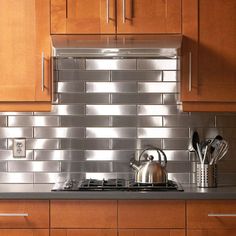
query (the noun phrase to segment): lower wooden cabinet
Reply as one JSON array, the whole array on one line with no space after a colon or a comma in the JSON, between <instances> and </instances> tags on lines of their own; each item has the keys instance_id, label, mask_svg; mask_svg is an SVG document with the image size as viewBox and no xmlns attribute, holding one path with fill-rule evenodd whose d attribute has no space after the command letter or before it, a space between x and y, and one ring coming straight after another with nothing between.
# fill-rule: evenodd
<instances>
[{"instance_id":1,"label":"lower wooden cabinet","mask_svg":"<svg viewBox=\"0 0 236 236\"><path fill-rule=\"evenodd\" d=\"M47 229L39 229L41 230L35 229L1 229L0 231L0 235L3 236L49 236L49 230Z\"/></svg>"},{"instance_id":2,"label":"lower wooden cabinet","mask_svg":"<svg viewBox=\"0 0 236 236\"><path fill-rule=\"evenodd\" d=\"M222 230L216 229L218 230L209 229L211 230L188 230L187 232L187 236L235 236L236 234L236 230L234 229Z\"/></svg>"},{"instance_id":3,"label":"lower wooden cabinet","mask_svg":"<svg viewBox=\"0 0 236 236\"><path fill-rule=\"evenodd\" d=\"M185 230L183 229L184 230L168 229L170 230L166 229L131 229L129 230L119 230L118 233L119 236L185 236Z\"/></svg>"},{"instance_id":4,"label":"lower wooden cabinet","mask_svg":"<svg viewBox=\"0 0 236 236\"><path fill-rule=\"evenodd\" d=\"M54 229L50 231L50 236L117 236L117 230L115 229Z\"/></svg>"}]
</instances>

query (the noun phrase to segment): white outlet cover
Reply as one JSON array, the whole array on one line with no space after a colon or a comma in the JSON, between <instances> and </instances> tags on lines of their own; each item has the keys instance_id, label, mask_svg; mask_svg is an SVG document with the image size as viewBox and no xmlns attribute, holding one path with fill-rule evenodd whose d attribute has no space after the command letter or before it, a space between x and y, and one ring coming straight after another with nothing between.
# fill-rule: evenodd
<instances>
[{"instance_id":1,"label":"white outlet cover","mask_svg":"<svg viewBox=\"0 0 236 236\"><path fill-rule=\"evenodd\" d=\"M26 140L21 138L22 139L14 139L13 142L13 157L17 158L21 157L22 158L26 157Z\"/></svg>"}]
</instances>

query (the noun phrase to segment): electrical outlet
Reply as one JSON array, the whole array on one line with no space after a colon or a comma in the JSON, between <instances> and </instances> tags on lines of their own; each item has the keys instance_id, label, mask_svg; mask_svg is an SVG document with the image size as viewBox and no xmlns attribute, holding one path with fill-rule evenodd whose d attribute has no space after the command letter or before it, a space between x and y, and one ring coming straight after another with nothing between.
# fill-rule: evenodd
<instances>
[{"instance_id":1,"label":"electrical outlet","mask_svg":"<svg viewBox=\"0 0 236 236\"><path fill-rule=\"evenodd\" d=\"M23 138L19 139L14 139L13 144L13 156L16 157L26 157L26 140Z\"/></svg>"}]
</instances>

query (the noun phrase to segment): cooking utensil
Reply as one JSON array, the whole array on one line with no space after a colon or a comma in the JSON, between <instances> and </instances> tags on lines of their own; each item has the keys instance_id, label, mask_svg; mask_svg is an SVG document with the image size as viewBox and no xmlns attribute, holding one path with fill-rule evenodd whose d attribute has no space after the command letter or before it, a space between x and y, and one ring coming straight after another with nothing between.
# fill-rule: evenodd
<instances>
[{"instance_id":1,"label":"cooking utensil","mask_svg":"<svg viewBox=\"0 0 236 236\"><path fill-rule=\"evenodd\" d=\"M227 142L228 141L222 140L218 140L217 145L215 147L213 154L213 156L210 162L211 166L212 164L216 164L219 161L225 156L228 151L229 146Z\"/></svg>"},{"instance_id":2,"label":"cooking utensil","mask_svg":"<svg viewBox=\"0 0 236 236\"><path fill-rule=\"evenodd\" d=\"M216 147L219 142L219 141L223 140L223 137L219 135L217 135L212 141L210 144L211 146L210 151L211 155L214 151Z\"/></svg>"},{"instance_id":3,"label":"cooking utensil","mask_svg":"<svg viewBox=\"0 0 236 236\"><path fill-rule=\"evenodd\" d=\"M139 159L137 163L134 159L131 159L130 164L130 165L135 171L135 182L140 183L167 183L168 179L166 170L167 160L165 153L160 149L156 147L150 147L148 148L143 150L139 156ZM141 161L141 159L146 152L151 150L155 150L157 152L158 156L158 161L154 161L154 156L149 154L146 160L147 161ZM161 157L163 157L163 161L162 159Z\"/></svg>"},{"instance_id":4,"label":"cooking utensil","mask_svg":"<svg viewBox=\"0 0 236 236\"><path fill-rule=\"evenodd\" d=\"M199 142L199 136L197 131L194 131L193 135L192 136L192 145L194 149L197 154L198 157L200 161L200 163L203 163L202 153L201 152Z\"/></svg>"}]
</instances>

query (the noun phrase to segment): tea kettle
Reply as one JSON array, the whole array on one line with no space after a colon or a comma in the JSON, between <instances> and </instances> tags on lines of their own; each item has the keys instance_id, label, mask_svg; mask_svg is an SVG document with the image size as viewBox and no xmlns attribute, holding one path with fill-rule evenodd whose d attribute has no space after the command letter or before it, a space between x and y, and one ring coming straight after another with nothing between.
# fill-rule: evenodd
<instances>
[{"instance_id":1,"label":"tea kettle","mask_svg":"<svg viewBox=\"0 0 236 236\"><path fill-rule=\"evenodd\" d=\"M139 159L137 163L133 157L130 162L130 166L136 171L135 174L135 182L140 183L147 183L151 184L156 183L160 184L165 183L168 181L166 167L167 163L167 159L165 153L160 149L156 147L149 147L145 149L144 149L139 156ZM157 152L158 156L158 161L154 161L154 157L152 155L148 155L148 156L145 161L141 161L141 159L146 151L151 151L149 150L154 150ZM162 159L163 156L163 161Z\"/></svg>"}]
</instances>

